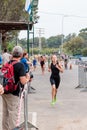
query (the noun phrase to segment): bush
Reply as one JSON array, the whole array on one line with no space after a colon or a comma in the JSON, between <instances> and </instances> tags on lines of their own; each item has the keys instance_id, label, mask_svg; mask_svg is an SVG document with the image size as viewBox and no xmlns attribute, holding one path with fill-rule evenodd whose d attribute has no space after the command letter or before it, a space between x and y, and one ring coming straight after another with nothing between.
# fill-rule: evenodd
<instances>
[{"instance_id":1,"label":"bush","mask_svg":"<svg viewBox=\"0 0 87 130\"><path fill-rule=\"evenodd\" d=\"M83 49L82 50L82 54L83 56L87 56L87 47Z\"/></svg>"}]
</instances>

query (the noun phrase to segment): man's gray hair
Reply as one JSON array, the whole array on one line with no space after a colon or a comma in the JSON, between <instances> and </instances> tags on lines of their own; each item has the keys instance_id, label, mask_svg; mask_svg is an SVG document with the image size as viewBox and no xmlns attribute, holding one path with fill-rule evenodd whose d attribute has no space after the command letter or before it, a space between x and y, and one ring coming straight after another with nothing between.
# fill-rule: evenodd
<instances>
[{"instance_id":1,"label":"man's gray hair","mask_svg":"<svg viewBox=\"0 0 87 130\"><path fill-rule=\"evenodd\" d=\"M22 47L18 46L15 46L13 49L12 53L13 57L21 57L23 55L23 51Z\"/></svg>"}]
</instances>

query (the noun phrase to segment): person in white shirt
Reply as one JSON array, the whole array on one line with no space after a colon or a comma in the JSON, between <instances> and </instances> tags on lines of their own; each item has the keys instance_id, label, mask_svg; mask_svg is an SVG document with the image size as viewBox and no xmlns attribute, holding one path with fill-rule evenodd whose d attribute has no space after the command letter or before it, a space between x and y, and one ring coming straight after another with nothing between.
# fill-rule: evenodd
<instances>
[{"instance_id":1,"label":"person in white shirt","mask_svg":"<svg viewBox=\"0 0 87 130\"><path fill-rule=\"evenodd\" d=\"M3 53L2 56L3 64L4 64L10 60L12 56L10 56L12 55L8 53L6 48L5 48Z\"/></svg>"}]
</instances>

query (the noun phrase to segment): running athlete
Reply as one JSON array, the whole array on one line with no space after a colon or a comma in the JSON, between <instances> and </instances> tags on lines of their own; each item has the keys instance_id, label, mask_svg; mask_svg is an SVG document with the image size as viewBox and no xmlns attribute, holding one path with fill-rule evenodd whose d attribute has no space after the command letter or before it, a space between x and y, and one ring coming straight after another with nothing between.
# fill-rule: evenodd
<instances>
[{"instance_id":1,"label":"running athlete","mask_svg":"<svg viewBox=\"0 0 87 130\"><path fill-rule=\"evenodd\" d=\"M45 60L43 56L40 57L40 62L42 73L42 75L44 75L45 67Z\"/></svg>"},{"instance_id":2,"label":"running athlete","mask_svg":"<svg viewBox=\"0 0 87 130\"><path fill-rule=\"evenodd\" d=\"M60 77L59 73L62 72L63 72L63 70L62 66L58 63L57 58L57 56L55 55L53 55L51 61L52 59L52 62L50 66L49 71L51 70L50 82L52 87L52 100L51 105L54 105L56 102L56 98L57 92L60 82Z\"/></svg>"}]
</instances>

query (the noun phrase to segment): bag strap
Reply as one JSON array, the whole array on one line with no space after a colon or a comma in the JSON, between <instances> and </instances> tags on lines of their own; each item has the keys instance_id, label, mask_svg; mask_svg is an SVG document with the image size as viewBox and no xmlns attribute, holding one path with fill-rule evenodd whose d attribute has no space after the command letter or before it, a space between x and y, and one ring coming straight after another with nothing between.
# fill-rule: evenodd
<instances>
[{"instance_id":1,"label":"bag strap","mask_svg":"<svg viewBox=\"0 0 87 130\"><path fill-rule=\"evenodd\" d=\"M20 61L12 60L14 61L10 60L8 63L8 64L12 64L13 65L19 62Z\"/></svg>"}]
</instances>

